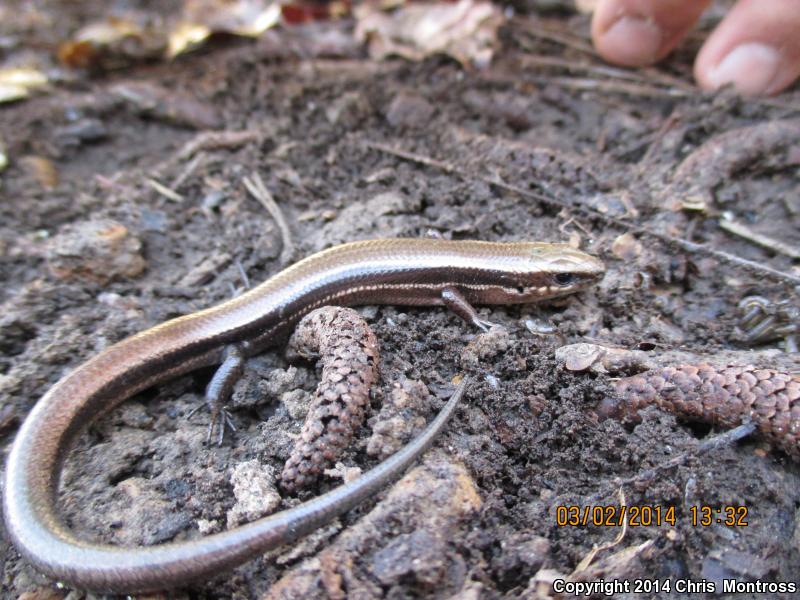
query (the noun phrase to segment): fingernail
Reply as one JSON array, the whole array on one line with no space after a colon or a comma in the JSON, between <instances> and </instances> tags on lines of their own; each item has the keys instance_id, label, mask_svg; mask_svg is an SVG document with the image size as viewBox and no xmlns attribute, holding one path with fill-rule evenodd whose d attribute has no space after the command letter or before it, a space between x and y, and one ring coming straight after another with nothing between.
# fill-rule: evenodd
<instances>
[{"instance_id":1,"label":"fingernail","mask_svg":"<svg viewBox=\"0 0 800 600\"><path fill-rule=\"evenodd\" d=\"M738 92L744 95L757 95L767 93L770 85L777 74L780 61L780 55L774 47L756 42L749 42L737 46L722 59L717 65L709 71L707 79L714 89L721 87L728 84L732 84Z\"/></svg>"},{"instance_id":2,"label":"fingernail","mask_svg":"<svg viewBox=\"0 0 800 600\"><path fill-rule=\"evenodd\" d=\"M601 35L597 41L597 47L601 54L610 61L627 66L641 66L654 63L662 44L663 33L654 21L637 17L624 16L619 19Z\"/></svg>"}]
</instances>

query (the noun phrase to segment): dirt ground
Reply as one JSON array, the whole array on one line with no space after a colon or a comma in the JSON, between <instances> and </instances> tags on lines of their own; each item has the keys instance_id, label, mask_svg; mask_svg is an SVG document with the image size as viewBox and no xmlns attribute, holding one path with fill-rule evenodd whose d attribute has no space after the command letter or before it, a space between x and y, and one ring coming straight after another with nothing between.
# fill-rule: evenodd
<instances>
[{"instance_id":1,"label":"dirt ground","mask_svg":"<svg viewBox=\"0 0 800 600\"><path fill-rule=\"evenodd\" d=\"M414 64L400 59L372 62L355 43L318 44L321 29L349 32L348 21L270 31L257 41L223 40L169 63L155 62L61 84L50 93L0 108L0 135L9 159L0 190L0 422L5 448L36 399L65 372L117 340L171 318L226 300L243 287L242 270L253 283L262 281L293 260L340 242L378 237L420 237L432 229L454 239L571 241L606 261L609 273L596 289L549 305L481 309L509 334L475 359L476 332L446 310L382 306L361 309L380 341L381 379L369 417L373 423L395 382L423 382L433 393L423 416L430 421L460 372L474 376L462 406L426 458L407 478L297 545L264 554L227 574L173 593L175 597L544 598L547 578L581 571L577 578L685 580L798 581L800 565L800 468L753 437L699 453L698 444L718 431L648 408L637 426L599 418L593 410L620 372L568 371L554 353L560 346L581 341L640 351L656 360L667 351L799 371L798 354L783 352L777 339L758 345L743 342L737 305L748 294L798 304L796 258L722 230L721 221L734 222L796 250L800 245L800 90L762 101L699 93L691 83L691 59L703 36L698 32L659 68L633 72L609 68L589 52L587 16L556 13L518 15L501 29L501 48L488 70L470 70L441 55ZM250 360L231 404L237 432L220 447L205 445L206 412L186 416L201 400L210 371L195 373L135 397L93 425L68 460L59 501L70 524L88 538L132 546L182 540L225 528L236 500L231 474L243 465L281 472L317 377L312 363L288 364L280 348ZM621 492L628 506L675 507L677 523L628 528L615 546L619 528L558 525L557 506L619 506ZM3 597L85 597L41 576L2 538ZM747 507L747 526L692 525L691 506ZM273 196L291 232L294 247L287 247L278 222L244 186L257 175ZM366 470L378 461L367 453L368 423L340 462ZM308 491L282 499L284 508L341 482L335 474ZM687 597L675 591L617 597ZM137 93L153 100L146 108L129 98ZM683 454L676 467L656 468Z\"/></svg>"}]
</instances>

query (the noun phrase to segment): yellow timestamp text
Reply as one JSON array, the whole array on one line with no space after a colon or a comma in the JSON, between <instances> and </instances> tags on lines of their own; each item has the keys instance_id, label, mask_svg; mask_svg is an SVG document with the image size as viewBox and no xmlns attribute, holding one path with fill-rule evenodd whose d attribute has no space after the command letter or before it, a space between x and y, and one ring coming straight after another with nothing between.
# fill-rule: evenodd
<instances>
[{"instance_id":1,"label":"yellow timestamp text","mask_svg":"<svg viewBox=\"0 0 800 600\"><path fill-rule=\"evenodd\" d=\"M692 506L688 509L692 525L708 527L714 524L719 524L731 527L746 527L748 524L748 508L745 506L728 506L730 505L716 506L702 505L700 506Z\"/></svg>"},{"instance_id":2,"label":"yellow timestamp text","mask_svg":"<svg viewBox=\"0 0 800 600\"><path fill-rule=\"evenodd\" d=\"M612 505L557 505L555 513L557 526L583 526L618 527L624 524L630 527L643 527L669 525L674 527L679 519L686 515L689 523L693 526L707 527L716 524L731 527L744 527L748 525L748 510L746 506L718 506L704 505L690 506L685 514L673 505L626 505L622 506Z\"/></svg>"}]
</instances>

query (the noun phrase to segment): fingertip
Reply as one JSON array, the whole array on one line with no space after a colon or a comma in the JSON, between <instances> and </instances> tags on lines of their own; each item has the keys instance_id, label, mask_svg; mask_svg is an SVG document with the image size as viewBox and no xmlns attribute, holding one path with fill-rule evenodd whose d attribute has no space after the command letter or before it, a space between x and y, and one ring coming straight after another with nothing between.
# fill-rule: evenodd
<instances>
[{"instance_id":1,"label":"fingertip","mask_svg":"<svg viewBox=\"0 0 800 600\"><path fill-rule=\"evenodd\" d=\"M710 0L599 0L592 21L592 38L598 52L606 61L626 66L643 66L651 64L667 55L680 41L690 29Z\"/></svg>"},{"instance_id":2,"label":"fingertip","mask_svg":"<svg viewBox=\"0 0 800 600\"><path fill-rule=\"evenodd\" d=\"M697 57L694 69L695 78L701 87L708 90L715 90L730 84L736 91L745 96L772 95L784 90L800 77L800 36L796 35L800 27L800 13L797 9L795 0L740 0L709 37Z\"/></svg>"},{"instance_id":3,"label":"fingertip","mask_svg":"<svg viewBox=\"0 0 800 600\"><path fill-rule=\"evenodd\" d=\"M595 46L599 54L607 61L624 66L642 66L651 64L657 60L662 44L662 33L658 26L652 20L629 16L622 16L604 31L598 32L594 39Z\"/></svg>"},{"instance_id":4,"label":"fingertip","mask_svg":"<svg viewBox=\"0 0 800 600\"><path fill-rule=\"evenodd\" d=\"M709 60L701 61L699 56L695 66L695 77L699 85L705 90L716 90L727 85L731 85L741 94L747 96L754 96L769 93L779 72L781 61L780 54L777 49L770 45L757 42L745 42L733 48L715 64Z\"/></svg>"}]
</instances>

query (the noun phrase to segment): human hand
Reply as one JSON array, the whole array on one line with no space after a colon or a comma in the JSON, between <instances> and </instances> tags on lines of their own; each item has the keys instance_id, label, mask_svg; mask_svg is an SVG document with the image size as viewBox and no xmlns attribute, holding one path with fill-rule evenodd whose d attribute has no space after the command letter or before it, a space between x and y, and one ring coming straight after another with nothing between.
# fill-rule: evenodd
<instances>
[{"instance_id":1,"label":"human hand","mask_svg":"<svg viewBox=\"0 0 800 600\"><path fill-rule=\"evenodd\" d=\"M696 57L694 68L695 79L702 88L712 90L731 84L742 95L772 95L784 90L800 76L800 0L738 0L735 6L711 34ZM612 63L629 66L649 65L663 58L680 42L712 0L598 0L592 21L592 36L596 49L603 58Z\"/></svg>"}]
</instances>

